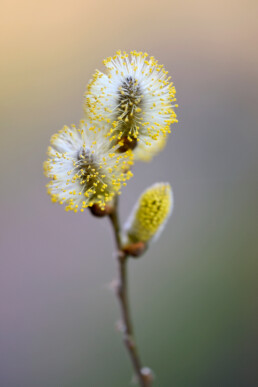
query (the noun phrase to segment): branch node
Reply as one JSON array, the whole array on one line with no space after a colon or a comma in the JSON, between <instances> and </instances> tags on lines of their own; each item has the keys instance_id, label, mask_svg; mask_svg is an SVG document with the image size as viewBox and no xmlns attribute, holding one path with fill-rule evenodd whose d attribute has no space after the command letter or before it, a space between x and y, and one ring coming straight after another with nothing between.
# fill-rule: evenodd
<instances>
[{"instance_id":1,"label":"branch node","mask_svg":"<svg viewBox=\"0 0 258 387\"><path fill-rule=\"evenodd\" d=\"M125 334L124 337L124 339L127 345L130 350L134 350L136 346L135 347L135 343L132 336L127 334Z\"/></svg>"},{"instance_id":2,"label":"branch node","mask_svg":"<svg viewBox=\"0 0 258 387\"><path fill-rule=\"evenodd\" d=\"M146 386L150 386L151 384L154 380L154 375L151 369L147 367L143 367L141 370L141 375L142 375L145 382L146 382Z\"/></svg>"},{"instance_id":3,"label":"branch node","mask_svg":"<svg viewBox=\"0 0 258 387\"><path fill-rule=\"evenodd\" d=\"M121 250L120 249L117 253L117 256L120 262L123 263L124 263L126 259L126 255L125 251Z\"/></svg>"},{"instance_id":4,"label":"branch node","mask_svg":"<svg viewBox=\"0 0 258 387\"><path fill-rule=\"evenodd\" d=\"M124 254L130 255L131 256L135 258L137 258L139 257L146 251L147 247L146 243L142 242L136 242L138 243L133 243L123 246L123 250Z\"/></svg>"}]
</instances>

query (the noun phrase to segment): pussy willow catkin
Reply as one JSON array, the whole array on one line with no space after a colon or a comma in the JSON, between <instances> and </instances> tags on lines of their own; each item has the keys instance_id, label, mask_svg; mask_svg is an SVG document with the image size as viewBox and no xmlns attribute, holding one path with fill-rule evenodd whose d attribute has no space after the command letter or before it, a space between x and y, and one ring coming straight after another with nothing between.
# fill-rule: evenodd
<instances>
[{"instance_id":1,"label":"pussy willow catkin","mask_svg":"<svg viewBox=\"0 0 258 387\"><path fill-rule=\"evenodd\" d=\"M151 161L166 145L171 125L177 122L176 109L176 89L168 73L155 58L145 53L133 51L129 53L118 51L115 55L104 60L105 72L95 71L88 85L83 100L83 108L85 116L78 126L65 126L51 137L50 144L47 151L48 158L44 163L44 173L49 179L47 190L53 202L64 204L66 211L83 212L89 207L93 216L109 216L114 233L117 248L118 276L117 294L120 303L123 328L124 341L130 355L137 379L142 387L150 387L154 376L150 369L142 366L134 339L128 302L126 264L128 257L140 257L161 233L173 208L173 195L169 183L156 183L143 192L134 207L125 226L121 229L119 220L117 195L121 195L121 189L133 175L131 170L136 161Z\"/></svg>"}]
</instances>

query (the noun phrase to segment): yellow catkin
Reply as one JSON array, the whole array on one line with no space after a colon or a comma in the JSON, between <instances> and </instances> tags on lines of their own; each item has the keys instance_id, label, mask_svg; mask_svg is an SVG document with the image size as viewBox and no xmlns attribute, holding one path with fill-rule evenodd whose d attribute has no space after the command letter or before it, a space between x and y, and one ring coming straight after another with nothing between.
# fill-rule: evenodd
<instances>
[{"instance_id":1,"label":"yellow catkin","mask_svg":"<svg viewBox=\"0 0 258 387\"><path fill-rule=\"evenodd\" d=\"M171 187L168 183L156 183L147 189L140 197L126 226L128 238L130 242L149 242L153 237L158 236L171 212L173 204L173 199Z\"/></svg>"},{"instance_id":2,"label":"yellow catkin","mask_svg":"<svg viewBox=\"0 0 258 387\"><path fill-rule=\"evenodd\" d=\"M151 144L151 146L146 146L146 144L141 142L139 143L134 152L134 160L137 161L150 162L153 158L155 156L160 152L163 150L166 145L167 141L167 137L162 135L156 141Z\"/></svg>"},{"instance_id":3,"label":"yellow catkin","mask_svg":"<svg viewBox=\"0 0 258 387\"><path fill-rule=\"evenodd\" d=\"M106 67L106 74L97 70L87 88L84 98L84 110L86 114L92 122L105 122L110 123L111 130L108 134L111 141L121 141L121 139L140 140L148 147L160 137L170 133L170 125L177 122L177 116L174 110L176 106L176 89L167 72L158 62L153 56L149 57L147 53L132 51L128 54L119 50L115 56L106 58L103 62Z\"/></svg>"},{"instance_id":4,"label":"yellow catkin","mask_svg":"<svg viewBox=\"0 0 258 387\"><path fill-rule=\"evenodd\" d=\"M48 160L44 162L44 173L50 180L47 186L47 192L51 196L52 202L58 202L66 205L66 211L82 212L87 208L96 204L103 209L106 203L111 201L115 195L120 193L121 188L133 175L130 171L130 167L133 162L131 151L121 154L114 152L110 152L109 143L102 134L102 132L82 121L80 128L66 126L56 134L53 135L50 142L52 146L48 148Z\"/></svg>"}]
</instances>

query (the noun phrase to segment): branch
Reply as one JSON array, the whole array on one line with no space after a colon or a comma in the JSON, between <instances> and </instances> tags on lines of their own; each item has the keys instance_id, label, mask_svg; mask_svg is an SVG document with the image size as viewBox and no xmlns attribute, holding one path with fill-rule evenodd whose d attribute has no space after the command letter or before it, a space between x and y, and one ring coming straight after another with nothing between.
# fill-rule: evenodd
<instances>
[{"instance_id":1,"label":"branch","mask_svg":"<svg viewBox=\"0 0 258 387\"><path fill-rule=\"evenodd\" d=\"M128 256L122 250L122 244L120 234L120 226L118 212L118 197L116 199L114 210L109 216L113 229L115 237L117 250L118 273L118 277L117 294L119 301L121 310L123 327L123 338L124 342L129 354L136 374L138 378L139 384L142 387L151 387L151 372L147 369L142 369L141 363L133 334L133 328L131 320L129 307L128 296L127 269L127 264ZM143 370L147 370L146 374Z\"/></svg>"}]
</instances>

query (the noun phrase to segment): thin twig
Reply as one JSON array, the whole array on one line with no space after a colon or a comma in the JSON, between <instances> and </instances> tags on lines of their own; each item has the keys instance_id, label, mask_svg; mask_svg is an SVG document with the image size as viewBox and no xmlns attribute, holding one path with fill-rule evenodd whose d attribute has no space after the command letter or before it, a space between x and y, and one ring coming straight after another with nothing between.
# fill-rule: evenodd
<instances>
[{"instance_id":1,"label":"thin twig","mask_svg":"<svg viewBox=\"0 0 258 387\"><path fill-rule=\"evenodd\" d=\"M117 251L118 273L118 277L117 294L119 301L121 310L123 327L123 337L125 345L128 351L136 374L141 387L151 387L150 383L141 371L142 367L135 341L133 334L133 328L131 320L129 307L128 296L127 269L128 256L122 252L122 244L120 234L120 226L118 212L118 197L115 203L114 210L109 216L114 232L116 243Z\"/></svg>"}]
</instances>

